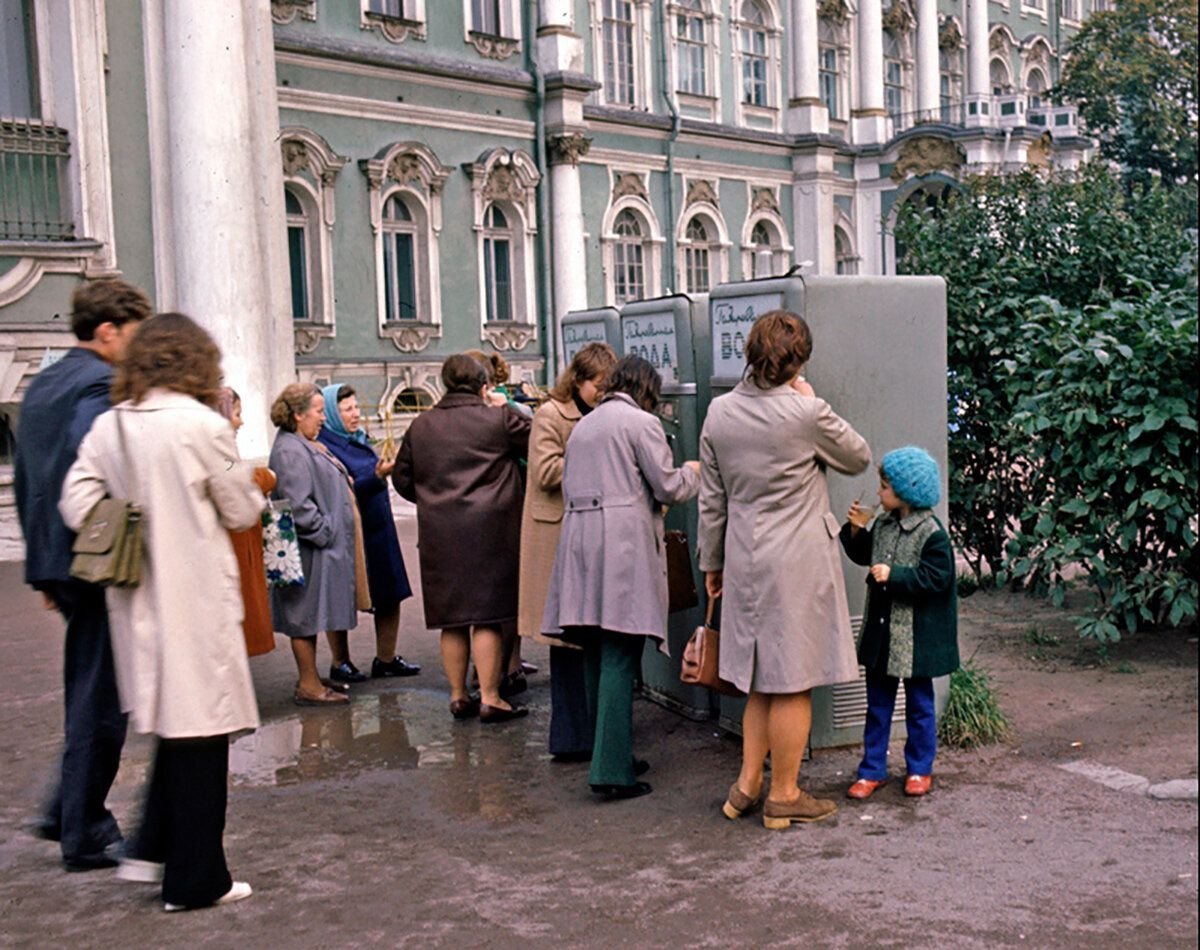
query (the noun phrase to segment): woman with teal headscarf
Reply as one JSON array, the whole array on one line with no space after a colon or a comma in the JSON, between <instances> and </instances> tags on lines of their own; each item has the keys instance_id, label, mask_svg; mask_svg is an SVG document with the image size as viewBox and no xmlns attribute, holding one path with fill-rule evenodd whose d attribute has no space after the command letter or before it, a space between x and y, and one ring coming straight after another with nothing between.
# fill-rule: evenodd
<instances>
[{"instance_id":1,"label":"woman with teal headscarf","mask_svg":"<svg viewBox=\"0 0 1200 950\"><path fill-rule=\"evenodd\" d=\"M317 437L350 473L362 522L368 584L375 617L376 653L371 666L371 678L410 676L420 673L420 666L406 661L396 653L401 602L412 595L393 519L387 480L394 467L394 459L379 457L370 445L366 431L360 424L362 416L355 391L351 386L335 383L322 388L325 405L325 422ZM347 633L330 634L332 660L330 679L346 683L363 681L368 678L350 660Z\"/></svg>"}]
</instances>

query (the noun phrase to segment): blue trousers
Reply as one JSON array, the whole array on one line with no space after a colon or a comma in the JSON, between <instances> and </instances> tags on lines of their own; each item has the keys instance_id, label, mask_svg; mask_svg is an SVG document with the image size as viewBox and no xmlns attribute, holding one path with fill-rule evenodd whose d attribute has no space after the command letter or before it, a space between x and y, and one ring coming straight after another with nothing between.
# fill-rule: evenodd
<instances>
[{"instance_id":1,"label":"blue trousers","mask_svg":"<svg viewBox=\"0 0 1200 950\"><path fill-rule=\"evenodd\" d=\"M46 805L42 821L47 837L58 837L65 860L95 855L122 837L115 818L106 806L106 796L117 773L126 731L126 717L120 709L104 591L101 587L74 580L41 584L67 622L64 656L65 721L60 780Z\"/></svg>"},{"instance_id":2,"label":"blue trousers","mask_svg":"<svg viewBox=\"0 0 1200 950\"><path fill-rule=\"evenodd\" d=\"M887 755L899 678L868 672L866 679L868 706L864 730L864 755L858 770L858 778L881 782L888 777ZM933 682L929 677L905 678L907 740L904 749L907 775L930 775L936 753L936 715Z\"/></svg>"},{"instance_id":3,"label":"blue trousers","mask_svg":"<svg viewBox=\"0 0 1200 950\"><path fill-rule=\"evenodd\" d=\"M592 753L595 726L588 700L583 650L566 647L551 647L550 654L551 717L549 731L549 750L552 755L585 756Z\"/></svg>"}]
</instances>

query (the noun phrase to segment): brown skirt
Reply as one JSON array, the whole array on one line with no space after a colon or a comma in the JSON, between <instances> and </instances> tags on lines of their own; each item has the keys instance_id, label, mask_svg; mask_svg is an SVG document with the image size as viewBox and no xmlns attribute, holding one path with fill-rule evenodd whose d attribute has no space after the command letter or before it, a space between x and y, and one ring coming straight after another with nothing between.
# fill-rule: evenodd
<instances>
[{"instance_id":1,"label":"brown skirt","mask_svg":"<svg viewBox=\"0 0 1200 950\"><path fill-rule=\"evenodd\" d=\"M274 650L274 635L262 551L262 525L255 525L248 529L230 534L238 564L244 610L243 628L249 656L261 655Z\"/></svg>"}]
</instances>

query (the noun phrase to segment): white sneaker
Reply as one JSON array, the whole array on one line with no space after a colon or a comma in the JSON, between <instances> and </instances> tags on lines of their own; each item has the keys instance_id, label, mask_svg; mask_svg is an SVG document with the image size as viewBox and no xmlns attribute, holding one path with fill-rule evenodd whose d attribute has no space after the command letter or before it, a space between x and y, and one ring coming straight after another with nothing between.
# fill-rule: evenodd
<instances>
[{"instance_id":1,"label":"white sneaker","mask_svg":"<svg viewBox=\"0 0 1200 950\"><path fill-rule=\"evenodd\" d=\"M131 858L122 858L116 872L117 878L129 882L137 883L160 884L164 875L164 865L160 863Z\"/></svg>"},{"instance_id":2,"label":"white sneaker","mask_svg":"<svg viewBox=\"0 0 1200 950\"><path fill-rule=\"evenodd\" d=\"M214 902L211 906L230 904L250 897L253 892L251 887L248 883L235 881L228 892ZM185 905L180 905L164 902L164 912L176 912L190 909Z\"/></svg>"}]
</instances>

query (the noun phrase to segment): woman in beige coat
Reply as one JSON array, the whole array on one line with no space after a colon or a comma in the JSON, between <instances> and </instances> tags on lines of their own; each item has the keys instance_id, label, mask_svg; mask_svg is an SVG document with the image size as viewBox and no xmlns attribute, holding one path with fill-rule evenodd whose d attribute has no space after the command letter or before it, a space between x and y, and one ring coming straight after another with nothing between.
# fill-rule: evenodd
<instances>
[{"instance_id":1,"label":"woman in beige coat","mask_svg":"<svg viewBox=\"0 0 1200 950\"><path fill-rule=\"evenodd\" d=\"M618 359L610 346L595 341L581 348L560 376L546 401L533 416L521 532L518 631L521 636L541 639L541 622L563 518L562 480L566 443L577 422L599 403L607 376ZM591 757L594 728L588 713L582 650L553 640L550 655L551 701L549 750L556 761L581 761Z\"/></svg>"},{"instance_id":2,"label":"woman in beige coat","mask_svg":"<svg viewBox=\"0 0 1200 950\"><path fill-rule=\"evenodd\" d=\"M258 712L241 626L243 613L237 564L228 531L245 529L257 520L265 502L249 466L239 461L232 428L217 412L220 353L208 334L185 315L165 314L144 322L129 344L113 385L115 409L99 417L84 440L64 485L60 509L67 526L78 531L91 508L105 495L136 502L143 514L145 558L139 587L107 590L116 673L122 705L136 731L159 737L139 835L119 873L130 880L160 881L167 911L231 902L251 895L249 885L231 880L223 850L230 734L259 726Z\"/></svg>"},{"instance_id":3,"label":"woman in beige coat","mask_svg":"<svg viewBox=\"0 0 1200 950\"><path fill-rule=\"evenodd\" d=\"M764 810L764 824L771 829L827 817L837 810L833 801L814 799L798 787L798 774L811 723L811 688L858 678L840 562L839 521L830 513L825 470L857 475L871 463L868 444L818 396L800 374L813 349L809 327L797 314L773 310L754 323L746 343L747 374L733 391L712 401L700 438L701 471L699 560L710 599L723 595L719 675L750 694L743 718L743 763L723 809L728 818L737 818L758 802L762 789L764 760L770 752L773 778Z\"/></svg>"}]
</instances>

